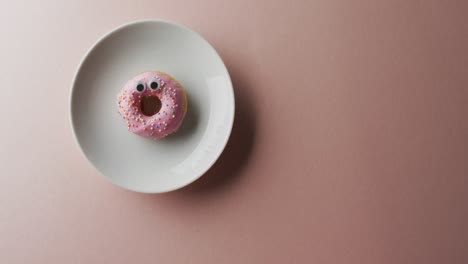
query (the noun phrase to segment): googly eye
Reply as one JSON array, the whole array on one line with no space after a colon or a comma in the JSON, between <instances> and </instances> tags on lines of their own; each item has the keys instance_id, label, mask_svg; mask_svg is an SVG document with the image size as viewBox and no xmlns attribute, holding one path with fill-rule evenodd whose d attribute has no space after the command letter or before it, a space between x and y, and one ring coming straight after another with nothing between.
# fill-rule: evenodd
<instances>
[{"instance_id":1,"label":"googly eye","mask_svg":"<svg viewBox=\"0 0 468 264\"><path fill-rule=\"evenodd\" d=\"M157 79L153 79L155 80L150 81L148 84L149 89L153 91L159 91L161 86L160 83L161 82Z\"/></svg>"},{"instance_id":2,"label":"googly eye","mask_svg":"<svg viewBox=\"0 0 468 264\"><path fill-rule=\"evenodd\" d=\"M140 83L138 83L135 87L136 92L140 93L144 92L146 88L144 84Z\"/></svg>"}]
</instances>

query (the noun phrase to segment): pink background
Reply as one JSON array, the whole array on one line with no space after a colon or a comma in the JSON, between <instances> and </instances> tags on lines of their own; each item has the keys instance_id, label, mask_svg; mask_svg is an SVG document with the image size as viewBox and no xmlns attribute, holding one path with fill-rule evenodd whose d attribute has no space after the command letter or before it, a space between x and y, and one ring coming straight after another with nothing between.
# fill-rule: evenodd
<instances>
[{"instance_id":1,"label":"pink background","mask_svg":"<svg viewBox=\"0 0 468 264\"><path fill-rule=\"evenodd\" d=\"M468 263L468 1L348 1L344 0L288 1L148 1L69 1L45 0L41 1L0 1L0 67L2 86L0 109L0 263L357 263ZM182 23L201 33L220 53L232 75L237 101L236 119L232 137L222 157L202 179L185 189L162 195L143 195L118 188L99 176L81 155L73 140L68 118L68 99L71 80L81 58L98 38L120 24L142 18L162 18Z\"/></svg>"}]
</instances>

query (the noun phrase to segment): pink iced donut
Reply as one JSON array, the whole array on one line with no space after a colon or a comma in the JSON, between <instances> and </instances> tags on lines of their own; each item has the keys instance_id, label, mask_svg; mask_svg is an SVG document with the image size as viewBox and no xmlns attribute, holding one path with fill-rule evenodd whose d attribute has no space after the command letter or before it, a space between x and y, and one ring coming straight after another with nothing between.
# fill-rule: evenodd
<instances>
[{"instance_id":1,"label":"pink iced donut","mask_svg":"<svg viewBox=\"0 0 468 264\"><path fill-rule=\"evenodd\" d=\"M168 74L158 71L150 71L139 74L128 81L118 95L118 112L127 124L128 130L136 134L147 138L158 139L165 137L178 129L184 119L187 109L187 100L186 95L180 83Z\"/></svg>"}]
</instances>

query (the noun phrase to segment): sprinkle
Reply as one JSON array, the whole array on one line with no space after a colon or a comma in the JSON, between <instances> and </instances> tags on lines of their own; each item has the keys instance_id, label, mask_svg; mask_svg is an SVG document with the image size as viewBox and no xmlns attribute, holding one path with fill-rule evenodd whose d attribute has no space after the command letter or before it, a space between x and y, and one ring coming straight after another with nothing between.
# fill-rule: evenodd
<instances>
[{"instance_id":1,"label":"sprinkle","mask_svg":"<svg viewBox=\"0 0 468 264\"><path fill-rule=\"evenodd\" d=\"M172 118L175 118L175 115L172 115Z\"/></svg>"}]
</instances>

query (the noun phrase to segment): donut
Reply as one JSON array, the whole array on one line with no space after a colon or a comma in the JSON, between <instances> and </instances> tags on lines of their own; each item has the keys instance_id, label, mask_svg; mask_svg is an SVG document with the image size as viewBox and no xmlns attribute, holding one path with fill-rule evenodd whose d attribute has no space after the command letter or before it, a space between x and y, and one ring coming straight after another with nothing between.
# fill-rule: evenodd
<instances>
[{"instance_id":1,"label":"donut","mask_svg":"<svg viewBox=\"0 0 468 264\"><path fill-rule=\"evenodd\" d=\"M126 124L129 131L146 138L155 139L161 139L177 131L181 124L187 111L187 96L182 86L178 81L168 74L160 71L148 71L137 75L127 81L125 85L119 93L117 97L118 112Z\"/></svg>"}]
</instances>

